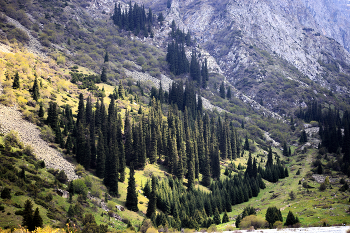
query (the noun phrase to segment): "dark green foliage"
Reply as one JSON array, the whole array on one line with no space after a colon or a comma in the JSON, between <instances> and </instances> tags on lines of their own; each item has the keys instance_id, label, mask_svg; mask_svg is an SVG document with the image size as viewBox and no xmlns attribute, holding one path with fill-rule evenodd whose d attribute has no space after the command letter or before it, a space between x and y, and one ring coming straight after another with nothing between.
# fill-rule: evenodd
<instances>
[{"instance_id":1,"label":"dark green foliage","mask_svg":"<svg viewBox=\"0 0 350 233\"><path fill-rule=\"evenodd\" d=\"M229 222L229 218L226 211L225 212L222 219L222 223L226 223Z\"/></svg>"},{"instance_id":2,"label":"dark green foliage","mask_svg":"<svg viewBox=\"0 0 350 233\"><path fill-rule=\"evenodd\" d=\"M229 101L232 97L231 89L230 85L227 89L227 93L226 96Z\"/></svg>"},{"instance_id":3,"label":"dark green foliage","mask_svg":"<svg viewBox=\"0 0 350 233\"><path fill-rule=\"evenodd\" d=\"M44 109L42 103L40 103L39 111L38 115L40 118L44 117Z\"/></svg>"},{"instance_id":4,"label":"dark green foliage","mask_svg":"<svg viewBox=\"0 0 350 233\"><path fill-rule=\"evenodd\" d=\"M226 95L225 86L223 81L220 86L220 97L224 99L225 99Z\"/></svg>"},{"instance_id":5,"label":"dark green foliage","mask_svg":"<svg viewBox=\"0 0 350 233\"><path fill-rule=\"evenodd\" d=\"M186 57L184 45L183 44L179 44L178 41L172 41L172 42L168 44L167 50L166 61L167 61L169 65L170 71L176 75L179 75L184 73L188 73L190 70L190 64Z\"/></svg>"},{"instance_id":6,"label":"dark green foliage","mask_svg":"<svg viewBox=\"0 0 350 233\"><path fill-rule=\"evenodd\" d=\"M155 176L152 176L152 190L150 194L149 199L146 215L149 218L154 214L156 213L157 197L157 192L156 188L157 190L156 184L157 186L157 181Z\"/></svg>"},{"instance_id":7,"label":"dark green foliage","mask_svg":"<svg viewBox=\"0 0 350 233\"><path fill-rule=\"evenodd\" d=\"M219 208L216 208L214 214L213 220L216 225L217 225L221 224L221 220L220 215L218 209Z\"/></svg>"},{"instance_id":8,"label":"dark green foliage","mask_svg":"<svg viewBox=\"0 0 350 233\"><path fill-rule=\"evenodd\" d=\"M298 217L295 217L293 213L290 210L287 216L286 221L284 224L286 226L292 226L297 223L299 223L299 221Z\"/></svg>"},{"instance_id":9,"label":"dark green foliage","mask_svg":"<svg viewBox=\"0 0 350 233\"><path fill-rule=\"evenodd\" d=\"M19 75L17 71L14 77L13 86L12 84L13 89L19 89L20 87Z\"/></svg>"},{"instance_id":10,"label":"dark green foliage","mask_svg":"<svg viewBox=\"0 0 350 233\"><path fill-rule=\"evenodd\" d=\"M109 55L108 55L108 52L106 51L105 56L104 56L104 63L109 62ZM101 79L101 80L103 80ZM102 82L103 82L103 81Z\"/></svg>"},{"instance_id":11,"label":"dark green foliage","mask_svg":"<svg viewBox=\"0 0 350 233\"><path fill-rule=\"evenodd\" d=\"M96 171L96 175L101 178L103 178L105 173L105 162L106 156L105 158L104 141L103 135L100 131L99 134L99 136L97 148L97 160Z\"/></svg>"},{"instance_id":12,"label":"dark green foliage","mask_svg":"<svg viewBox=\"0 0 350 233\"><path fill-rule=\"evenodd\" d=\"M305 130L303 130L300 137L299 142L302 144L307 142L308 140L307 141L307 136Z\"/></svg>"},{"instance_id":13,"label":"dark green foliage","mask_svg":"<svg viewBox=\"0 0 350 233\"><path fill-rule=\"evenodd\" d=\"M349 188L348 184L346 183L338 190L344 192L348 190Z\"/></svg>"},{"instance_id":14,"label":"dark green foliage","mask_svg":"<svg viewBox=\"0 0 350 233\"><path fill-rule=\"evenodd\" d=\"M47 123L55 132L58 125L58 116L57 103L55 102L50 102L49 105L47 121Z\"/></svg>"},{"instance_id":15,"label":"dark green foliage","mask_svg":"<svg viewBox=\"0 0 350 233\"><path fill-rule=\"evenodd\" d=\"M32 203L28 198L24 204L23 216L22 225L22 226L26 226L30 231L34 230L35 228L33 230L33 207Z\"/></svg>"},{"instance_id":16,"label":"dark green foliage","mask_svg":"<svg viewBox=\"0 0 350 233\"><path fill-rule=\"evenodd\" d=\"M56 176L57 180L60 182L65 184L68 180L67 176L64 171L65 170L61 170Z\"/></svg>"},{"instance_id":17,"label":"dark green foliage","mask_svg":"<svg viewBox=\"0 0 350 233\"><path fill-rule=\"evenodd\" d=\"M275 207L268 207L267 212L266 210L265 218L268 223L269 223L269 227L272 228L274 223L277 221L279 221L283 222L283 220L282 216L281 211L274 206Z\"/></svg>"},{"instance_id":18,"label":"dark green foliage","mask_svg":"<svg viewBox=\"0 0 350 233\"><path fill-rule=\"evenodd\" d=\"M236 224L236 228L239 228L240 227L240 223L242 219L241 215L239 214L236 219L235 226Z\"/></svg>"},{"instance_id":19,"label":"dark green foliage","mask_svg":"<svg viewBox=\"0 0 350 233\"><path fill-rule=\"evenodd\" d=\"M43 227L43 221L42 217L41 217L39 212L39 208L36 208L35 212L34 213L32 222L33 226L34 229L38 227Z\"/></svg>"},{"instance_id":20,"label":"dark green foliage","mask_svg":"<svg viewBox=\"0 0 350 233\"><path fill-rule=\"evenodd\" d=\"M33 86L31 92L32 90L32 98L36 101L38 101L39 97L40 97L39 88L38 82L36 74L35 73L35 78Z\"/></svg>"},{"instance_id":21,"label":"dark green foliage","mask_svg":"<svg viewBox=\"0 0 350 233\"><path fill-rule=\"evenodd\" d=\"M4 199L11 199L11 189L7 187L6 187L2 190L1 194L1 198Z\"/></svg>"},{"instance_id":22,"label":"dark green foliage","mask_svg":"<svg viewBox=\"0 0 350 233\"><path fill-rule=\"evenodd\" d=\"M101 81L103 82L107 82L108 81L107 78L107 72L105 67L102 68L101 77Z\"/></svg>"},{"instance_id":23,"label":"dark green foliage","mask_svg":"<svg viewBox=\"0 0 350 233\"><path fill-rule=\"evenodd\" d=\"M126 202L125 204L126 208L132 211L137 212L138 210L138 205L137 207L138 201L137 194L136 190L134 173L134 169L133 165L131 165L130 170L130 174L127 191Z\"/></svg>"},{"instance_id":24,"label":"dark green foliage","mask_svg":"<svg viewBox=\"0 0 350 233\"><path fill-rule=\"evenodd\" d=\"M127 10L123 11L120 4L115 4L114 13L112 17L114 24L118 26L121 30L122 29L129 31L133 31L135 35L139 35L141 33L143 36L148 37L149 30L150 30L153 23L153 15L151 9L150 9L147 17L143 4L142 6L139 6L136 2L133 6L130 1L128 9ZM162 21L165 19L159 19L158 17L158 21Z\"/></svg>"}]
</instances>

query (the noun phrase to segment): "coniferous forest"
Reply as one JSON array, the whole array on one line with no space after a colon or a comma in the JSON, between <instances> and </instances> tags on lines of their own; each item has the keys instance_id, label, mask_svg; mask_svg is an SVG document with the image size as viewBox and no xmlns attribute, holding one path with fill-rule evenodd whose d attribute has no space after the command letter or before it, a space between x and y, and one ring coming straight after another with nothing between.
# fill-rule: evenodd
<instances>
[{"instance_id":1,"label":"coniferous forest","mask_svg":"<svg viewBox=\"0 0 350 233\"><path fill-rule=\"evenodd\" d=\"M314 46L308 56L310 69L302 69L306 63L294 64L298 59L286 57L287 51L260 41L247 33L247 28L240 27L238 18L226 20L230 6L241 7L245 4L197 1L180 5L171 1L117 2L65 0L40 1L0 0L0 231L17 232L17 225L38 233L57 228L57 232L143 232L210 232L291 227L310 227L349 224L350 128L348 91L345 87L350 76L350 65L340 59L348 56L341 44L309 28L299 28L304 46L318 41L324 51ZM209 16L205 32L196 16L212 12L214 21ZM260 30L259 20L255 20L252 30ZM305 46L298 54L309 51Z\"/></svg>"}]
</instances>

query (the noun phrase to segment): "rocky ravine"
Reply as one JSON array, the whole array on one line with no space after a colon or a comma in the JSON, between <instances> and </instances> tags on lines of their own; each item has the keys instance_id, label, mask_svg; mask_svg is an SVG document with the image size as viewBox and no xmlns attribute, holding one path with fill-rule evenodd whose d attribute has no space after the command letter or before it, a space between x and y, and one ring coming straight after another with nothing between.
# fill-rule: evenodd
<instances>
[{"instance_id":1,"label":"rocky ravine","mask_svg":"<svg viewBox=\"0 0 350 233\"><path fill-rule=\"evenodd\" d=\"M40 137L40 132L37 126L23 119L22 118L22 113L18 111L15 107L7 107L3 105L0 105L0 129L1 133L6 134L12 130L17 131L19 135L22 142L26 145L30 145L34 150L36 157L40 160L44 160L46 167L55 169L64 170L69 180L77 179L78 177L74 170L76 167L61 156L63 155L53 148L46 142Z\"/></svg>"}]
</instances>

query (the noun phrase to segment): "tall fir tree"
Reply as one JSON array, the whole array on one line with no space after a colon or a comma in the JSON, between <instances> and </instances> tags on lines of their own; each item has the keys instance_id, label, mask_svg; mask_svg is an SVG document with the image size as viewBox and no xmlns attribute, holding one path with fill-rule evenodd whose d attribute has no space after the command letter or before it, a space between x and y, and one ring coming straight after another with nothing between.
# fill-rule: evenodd
<instances>
[{"instance_id":1,"label":"tall fir tree","mask_svg":"<svg viewBox=\"0 0 350 233\"><path fill-rule=\"evenodd\" d=\"M103 178L105 173L105 158L106 160L105 151L104 138L102 133L100 130L99 135L97 149L97 154L96 175L101 178Z\"/></svg>"},{"instance_id":2,"label":"tall fir tree","mask_svg":"<svg viewBox=\"0 0 350 233\"><path fill-rule=\"evenodd\" d=\"M107 71L105 67L102 68L101 76L102 77L100 77L102 82L107 82L108 81L107 78Z\"/></svg>"},{"instance_id":3,"label":"tall fir tree","mask_svg":"<svg viewBox=\"0 0 350 233\"><path fill-rule=\"evenodd\" d=\"M149 199L146 215L149 218L154 214L156 213L157 199L157 178L154 176L152 176L152 188Z\"/></svg>"},{"instance_id":4,"label":"tall fir tree","mask_svg":"<svg viewBox=\"0 0 350 233\"><path fill-rule=\"evenodd\" d=\"M32 97L35 101L39 101L38 100L40 96L39 90L39 86L36 74L35 73L35 78L34 83L32 89Z\"/></svg>"},{"instance_id":5,"label":"tall fir tree","mask_svg":"<svg viewBox=\"0 0 350 233\"><path fill-rule=\"evenodd\" d=\"M19 89L20 87L20 83L18 71L17 71L14 77L13 86L12 84L13 89Z\"/></svg>"},{"instance_id":6,"label":"tall fir tree","mask_svg":"<svg viewBox=\"0 0 350 233\"><path fill-rule=\"evenodd\" d=\"M136 189L135 179L134 175L135 175L133 163L130 167L130 173L127 190L126 202L125 204L126 208L132 211L136 212L139 210L137 205L138 203L138 201Z\"/></svg>"}]
</instances>

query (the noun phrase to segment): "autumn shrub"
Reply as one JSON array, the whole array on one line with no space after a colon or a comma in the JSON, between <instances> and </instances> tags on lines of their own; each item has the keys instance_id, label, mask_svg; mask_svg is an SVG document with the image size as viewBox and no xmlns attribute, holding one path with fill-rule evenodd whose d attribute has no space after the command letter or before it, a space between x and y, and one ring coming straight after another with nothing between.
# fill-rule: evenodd
<instances>
[{"instance_id":1,"label":"autumn shrub","mask_svg":"<svg viewBox=\"0 0 350 233\"><path fill-rule=\"evenodd\" d=\"M4 139L5 147L7 146L16 147L21 149L25 146L24 145L20 140L18 133L19 132L17 132L13 130L11 130L5 137Z\"/></svg>"},{"instance_id":2,"label":"autumn shrub","mask_svg":"<svg viewBox=\"0 0 350 233\"><path fill-rule=\"evenodd\" d=\"M251 215L242 219L240 223L240 228L244 229L248 229L252 226L255 228L253 229L263 228L267 226L268 226L268 224L266 220L265 220L261 217L255 215Z\"/></svg>"}]
</instances>

